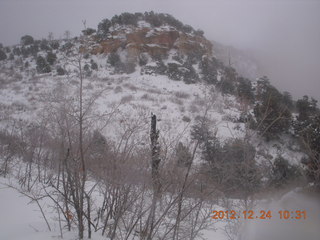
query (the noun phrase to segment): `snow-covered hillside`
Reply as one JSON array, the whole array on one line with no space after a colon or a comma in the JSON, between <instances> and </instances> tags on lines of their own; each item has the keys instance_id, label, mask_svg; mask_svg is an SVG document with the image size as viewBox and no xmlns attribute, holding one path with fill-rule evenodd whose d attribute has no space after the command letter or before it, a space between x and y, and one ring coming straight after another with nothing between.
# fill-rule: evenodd
<instances>
[{"instance_id":1,"label":"snow-covered hillside","mask_svg":"<svg viewBox=\"0 0 320 240\"><path fill-rule=\"evenodd\" d=\"M1 184L0 195L0 239L53 239L63 235L65 239L83 238L84 232L94 240L105 239L119 240L126 239L202 239L232 240L240 237L239 230L251 232L254 227L246 222L227 219L212 220L211 213L216 209L241 211L263 204L265 199L278 203L274 196L267 196L270 190L284 192L305 184L301 162L306 155L294 134L292 113L288 103L279 103L286 98L264 78L253 81L243 78L232 68L225 65L217 60L211 43L203 36L203 32L183 24L168 14L123 14L110 20L105 19L98 25L98 29L85 29L80 37L56 40L52 39L38 41L24 35L21 44L4 48L8 56L0 62L0 177ZM33 198L32 205L27 204Z\"/></svg>"},{"instance_id":2,"label":"snow-covered hillside","mask_svg":"<svg viewBox=\"0 0 320 240\"><path fill-rule=\"evenodd\" d=\"M84 80L84 93L88 98L95 96L95 104L98 112L113 113L113 121L106 133L109 137L116 135L118 131L123 129L123 124L137 122L140 126L143 133L148 134L150 113L157 114L162 136L167 140L171 139L173 141L177 139L186 142L190 142L190 127L196 123L197 118L206 115L210 119L212 130L216 131L218 137L222 142L230 138L243 138L249 135L252 142L257 148L258 153L256 157L262 161L268 155L273 158L280 154L291 160L293 164L298 164L303 156L294 150L294 143L289 137L283 136L281 141L266 142L252 130L248 129L244 123L238 122L244 107L233 95L223 95L212 86L204 83L187 84L182 81L174 81L163 75L140 75L140 68L130 74L112 74L112 69L108 71L107 66L101 65L106 62L104 55L92 58L99 63L100 69ZM75 73L68 76L55 76L51 74L42 74L31 77L22 73L23 78L4 84L0 90L1 108L3 120L11 118L19 120L37 121L43 109L47 108L48 101L57 93L63 90L65 94L73 93L77 89L79 81ZM1 77L6 80L9 76L2 71ZM2 126L6 126L6 121L2 121ZM264 154L259 155L259 151Z\"/></svg>"}]
</instances>

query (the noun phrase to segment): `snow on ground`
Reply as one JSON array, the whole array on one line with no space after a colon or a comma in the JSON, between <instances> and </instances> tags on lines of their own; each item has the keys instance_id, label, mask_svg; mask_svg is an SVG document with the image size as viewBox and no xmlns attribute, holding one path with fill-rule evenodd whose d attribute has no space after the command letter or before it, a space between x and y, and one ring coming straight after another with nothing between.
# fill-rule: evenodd
<instances>
[{"instance_id":1,"label":"snow on ground","mask_svg":"<svg viewBox=\"0 0 320 240\"><path fill-rule=\"evenodd\" d=\"M145 144L143 140L149 130L149 118L151 113L155 113L158 118L161 137L173 143L177 141L190 142L190 134L191 126L196 123L199 116L203 116L208 109L207 117L211 120L211 125L213 132L217 131L217 137L223 142L230 138L244 138L248 130L243 123L238 122L242 107L234 96L222 95L212 87L203 83L187 84L182 81L174 81L163 75L141 75L139 66L133 74L113 74L112 68L106 65L106 56L100 55L91 57L100 66L98 71L93 71L91 76L86 78L84 82L84 91L86 96L92 95L99 91L105 89L95 103L99 113L115 111L114 119L105 134L112 139L117 137L123 133L125 122L129 124L139 124L141 144ZM56 76L49 74L31 75L23 71L20 80L11 81L0 88L0 112L2 117L9 117L31 121L38 118L39 114L46 105L45 98L60 84L70 87L68 93L76 92L79 82L72 67L70 76ZM293 149L295 145L289 137L284 137L279 141L267 143L253 132L252 143L257 149L257 160L261 162L269 155L273 160L280 154L294 164L298 164L303 155ZM3 72L0 77L4 79L11 74Z\"/></svg>"},{"instance_id":2,"label":"snow on ground","mask_svg":"<svg viewBox=\"0 0 320 240\"><path fill-rule=\"evenodd\" d=\"M7 181L6 179L0 177L0 200L1 198L0 211L1 214L0 219L0 240L25 240L50 239L55 234L48 232L48 231L45 223L41 217L41 213L39 212L39 208L34 204L30 204L30 199L17 192L15 189L9 188L4 185Z\"/></svg>"},{"instance_id":3,"label":"snow on ground","mask_svg":"<svg viewBox=\"0 0 320 240\"><path fill-rule=\"evenodd\" d=\"M50 207L49 199L41 199L39 202L44 212L52 231L49 230L37 204L26 196L18 191L18 184L17 180L12 177L6 178L0 177L0 197L1 201L0 208L0 240L44 240L61 239L60 229L58 224L56 211ZM227 240L227 239L223 231L224 225L223 221L215 222L213 229L203 231L203 239ZM70 232L63 230L63 239L68 240L73 240L77 239L77 233L75 228ZM107 240L107 238L93 232L91 240ZM98 195L92 197L92 199L98 199L102 197ZM17 187L17 189L8 186Z\"/></svg>"},{"instance_id":4,"label":"snow on ground","mask_svg":"<svg viewBox=\"0 0 320 240\"><path fill-rule=\"evenodd\" d=\"M55 214L53 213L52 209L46 207L47 203L43 201L39 201L44 210L52 231L49 231L47 226L37 205L35 202L31 202L29 198L19 192L15 189L8 187L7 185L15 186L16 182L13 178L11 181L0 176L0 240L44 240L61 239L59 227L57 223ZM63 233L63 239L68 240L73 240L77 239L77 231L68 232L64 230ZM107 237L102 237L98 234L93 233L92 240L107 240Z\"/></svg>"},{"instance_id":5,"label":"snow on ground","mask_svg":"<svg viewBox=\"0 0 320 240\"><path fill-rule=\"evenodd\" d=\"M266 200L262 201L255 207L254 211L256 215L262 210L271 212L272 217L270 219L260 220L247 220L247 224L245 224L241 230L241 236L240 240L255 240L259 239L264 240L271 240L275 239L288 240L299 240L303 239L308 240L315 240L319 239L320 231L319 227L320 225L320 217L319 196L314 196L301 192L301 189L296 189L278 197L274 196ZM278 212L282 210L282 215ZM284 211L289 211L285 215ZM306 215L303 214L304 210Z\"/></svg>"}]
</instances>

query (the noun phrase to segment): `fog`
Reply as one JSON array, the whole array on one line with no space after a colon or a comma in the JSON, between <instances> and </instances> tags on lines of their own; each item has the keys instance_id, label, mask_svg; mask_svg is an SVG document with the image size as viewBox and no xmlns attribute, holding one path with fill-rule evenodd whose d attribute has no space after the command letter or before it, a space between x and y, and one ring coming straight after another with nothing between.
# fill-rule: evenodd
<instances>
[{"instance_id":1,"label":"fog","mask_svg":"<svg viewBox=\"0 0 320 240\"><path fill-rule=\"evenodd\" d=\"M259 215L260 211L270 211L271 215L269 219L268 218L261 220L254 219L243 221L240 240L299 240L303 239L310 240L315 240L319 239L319 227L320 221L319 216L320 212L319 201L319 195L313 195L300 192L301 191L297 189L284 194L280 194L281 198L275 194L266 198L265 200L261 201L258 205L254 207L254 211L255 215ZM304 211L305 215L298 216L296 211ZM288 211L290 215L284 216L283 211ZM279 211L282 211L281 216Z\"/></svg>"},{"instance_id":2,"label":"fog","mask_svg":"<svg viewBox=\"0 0 320 240\"><path fill-rule=\"evenodd\" d=\"M150 11L170 13L183 22L204 30L207 38L213 40L239 48L253 50L263 69L261 74L268 75L272 83L283 91L287 90L292 93L295 98L307 94L319 100L320 80L320 0L224 0L220 1L210 0L120 0L116 1L104 0L22 0L0 0L0 41L5 45L17 44L21 36L28 33L36 38L44 38L52 31L57 38L63 36L64 31L69 30L73 36L78 35L83 27L82 20L86 20L88 27L96 27L99 21L104 18L110 18L114 15L124 12L139 12Z\"/></svg>"}]
</instances>

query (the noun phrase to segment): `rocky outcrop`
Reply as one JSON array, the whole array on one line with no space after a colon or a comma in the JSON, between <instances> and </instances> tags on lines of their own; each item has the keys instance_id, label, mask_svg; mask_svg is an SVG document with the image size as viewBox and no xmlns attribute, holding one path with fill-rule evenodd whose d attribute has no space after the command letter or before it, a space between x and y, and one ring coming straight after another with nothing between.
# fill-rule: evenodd
<instances>
[{"instance_id":1,"label":"rocky outcrop","mask_svg":"<svg viewBox=\"0 0 320 240\"><path fill-rule=\"evenodd\" d=\"M116 51L121 48L127 50L127 56L129 61L135 61L141 53L148 53L151 57L162 56L166 56L171 49L175 49L179 53L186 55L193 55L198 54L212 56L212 43L203 37L184 33L168 27L163 29L159 28L149 28L145 27L143 28L139 28L129 31L126 29L112 32L110 38L101 42L92 51L93 54L108 54Z\"/></svg>"}]
</instances>

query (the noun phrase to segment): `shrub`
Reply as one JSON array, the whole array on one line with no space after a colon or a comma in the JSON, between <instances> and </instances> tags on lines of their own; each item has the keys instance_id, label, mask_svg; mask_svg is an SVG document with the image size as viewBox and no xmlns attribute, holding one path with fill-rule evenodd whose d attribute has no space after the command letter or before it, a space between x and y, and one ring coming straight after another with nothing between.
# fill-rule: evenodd
<instances>
[{"instance_id":1,"label":"shrub","mask_svg":"<svg viewBox=\"0 0 320 240\"><path fill-rule=\"evenodd\" d=\"M237 74L234 68L228 67L226 69L225 67L224 73L221 80L217 85L220 90L223 94L233 94L235 89L235 85L237 78Z\"/></svg>"},{"instance_id":2,"label":"shrub","mask_svg":"<svg viewBox=\"0 0 320 240\"><path fill-rule=\"evenodd\" d=\"M1 49L0 50L0 61L2 61L8 58L7 57L7 56L5 52Z\"/></svg>"},{"instance_id":3,"label":"shrub","mask_svg":"<svg viewBox=\"0 0 320 240\"><path fill-rule=\"evenodd\" d=\"M126 12L124 13L123 13L118 17L119 23L120 24L128 25L132 25L137 26L138 17L134 14L133 14Z\"/></svg>"},{"instance_id":4,"label":"shrub","mask_svg":"<svg viewBox=\"0 0 320 240\"><path fill-rule=\"evenodd\" d=\"M30 55L32 55L36 57L37 54L39 50L39 45L36 43L32 44L31 44L27 46L22 46L21 49L21 53L25 58L29 56Z\"/></svg>"},{"instance_id":5,"label":"shrub","mask_svg":"<svg viewBox=\"0 0 320 240\"><path fill-rule=\"evenodd\" d=\"M308 156L304 161L303 164L307 166L306 172L310 182L314 183L315 187L319 189L320 191L320 143L319 145L320 139L320 114L311 119L309 124L303 131L299 132L302 142Z\"/></svg>"},{"instance_id":6,"label":"shrub","mask_svg":"<svg viewBox=\"0 0 320 240\"><path fill-rule=\"evenodd\" d=\"M51 70L50 66L42 56L38 56L36 62L37 66L36 67L38 73L47 73L51 72Z\"/></svg>"},{"instance_id":7,"label":"shrub","mask_svg":"<svg viewBox=\"0 0 320 240\"><path fill-rule=\"evenodd\" d=\"M157 27L161 26L162 22L161 19L160 19L158 14L156 14L152 11L150 12L146 12L144 15L146 23L147 21L151 26L156 27Z\"/></svg>"},{"instance_id":8,"label":"shrub","mask_svg":"<svg viewBox=\"0 0 320 240\"><path fill-rule=\"evenodd\" d=\"M269 82L267 78L263 78L258 81L257 92L257 98L259 101L254 108L254 113L256 120L257 131L268 140L275 139L281 134L287 132L290 126L291 120L291 113L287 107L282 103L282 96L277 89L272 86Z\"/></svg>"},{"instance_id":9,"label":"shrub","mask_svg":"<svg viewBox=\"0 0 320 240\"><path fill-rule=\"evenodd\" d=\"M219 141L215 134L210 128L210 121L206 118L201 117L197 119L196 124L192 126L191 135L193 139L199 142L202 153L202 158L204 162L202 167L205 174L210 177L220 190L231 196L240 196L246 198L251 194L259 189L261 178L255 159L255 148L243 140L239 139L235 139L229 140L226 144L222 145Z\"/></svg>"},{"instance_id":10,"label":"shrub","mask_svg":"<svg viewBox=\"0 0 320 240\"><path fill-rule=\"evenodd\" d=\"M70 42L66 42L65 44L61 46L61 50L63 51L67 51L71 50L71 49L73 46L74 45Z\"/></svg>"},{"instance_id":11,"label":"shrub","mask_svg":"<svg viewBox=\"0 0 320 240\"><path fill-rule=\"evenodd\" d=\"M90 63L91 65L91 69L94 70L98 70L98 65L95 61L91 59Z\"/></svg>"},{"instance_id":12,"label":"shrub","mask_svg":"<svg viewBox=\"0 0 320 240\"><path fill-rule=\"evenodd\" d=\"M50 47L48 41L45 39L43 39L40 44L40 49L44 51L49 51L50 49Z\"/></svg>"},{"instance_id":13,"label":"shrub","mask_svg":"<svg viewBox=\"0 0 320 240\"><path fill-rule=\"evenodd\" d=\"M216 160L219 162L210 162L211 166L211 170L214 178L217 176L223 189L228 189L225 191L231 195L235 194L246 198L253 193L259 190L261 183L261 173L257 164L255 160L255 148L251 145L243 140L239 139L232 139L224 145L219 153L219 159Z\"/></svg>"},{"instance_id":14,"label":"shrub","mask_svg":"<svg viewBox=\"0 0 320 240\"><path fill-rule=\"evenodd\" d=\"M182 28L183 31L187 33L191 33L193 30L193 28L189 25L184 25Z\"/></svg>"},{"instance_id":15,"label":"shrub","mask_svg":"<svg viewBox=\"0 0 320 240\"><path fill-rule=\"evenodd\" d=\"M162 93L161 90L160 90L156 88L150 88L146 90L148 91L147 92L155 94L161 94Z\"/></svg>"},{"instance_id":16,"label":"shrub","mask_svg":"<svg viewBox=\"0 0 320 240\"><path fill-rule=\"evenodd\" d=\"M133 100L135 98L131 95L125 95L127 96L123 96L121 99L121 103L127 103Z\"/></svg>"},{"instance_id":17,"label":"shrub","mask_svg":"<svg viewBox=\"0 0 320 240\"><path fill-rule=\"evenodd\" d=\"M306 94L302 99L298 99L296 103L296 108L299 114L298 119L300 122L307 121L318 112L317 105L317 100L313 99L314 98L309 99L309 98Z\"/></svg>"},{"instance_id":18,"label":"shrub","mask_svg":"<svg viewBox=\"0 0 320 240\"><path fill-rule=\"evenodd\" d=\"M146 93L147 94L143 94L141 97L141 99L151 101L156 101L156 99L152 97L148 94Z\"/></svg>"},{"instance_id":19,"label":"shrub","mask_svg":"<svg viewBox=\"0 0 320 240\"><path fill-rule=\"evenodd\" d=\"M21 55L21 51L19 47L14 47L13 50L13 54L17 56L20 56Z\"/></svg>"},{"instance_id":20,"label":"shrub","mask_svg":"<svg viewBox=\"0 0 320 240\"><path fill-rule=\"evenodd\" d=\"M51 65L53 65L57 59L57 58L56 54L52 52L48 52L46 58L47 62Z\"/></svg>"},{"instance_id":21,"label":"shrub","mask_svg":"<svg viewBox=\"0 0 320 240\"><path fill-rule=\"evenodd\" d=\"M34 41L33 37L29 35L24 35L26 36L22 36L20 41L21 45L25 46L28 45L35 43L34 42Z\"/></svg>"},{"instance_id":22,"label":"shrub","mask_svg":"<svg viewBox=\"0 0 320 240\"><path fill-rule=\"evenodd\" d=\"M87 28L83 30L82 31L83 35L88 36L89 36L96 32L96 30L92 28Z\"/></svg>"},{"instance_id":23,"label":"shrub","mask_svg":"<svg viewBox=\"0 0 320 240\"><path fill-rule=\"evenodd\" d=\"M120 15L115 15L111 20L112 25L118 24L121 25L132 25L137 26L137 21L138 23L139 18L141 18L142 14L133 14L125 12Z\"/></svg>"},{"instance_id":24,"label":"shrub","mask_svg":"<svg viewBox=\"0 0 320 240\"><path fill-rule=\"evenodd\" d=\"M204 31L200 29L199 29L195 31L195 35L202 37L203 37L204 33Z\"/></svg>"},{"instance_id":25,"label":"shrub","mask_svg":"<svg viewBox=\"0 0 320 240\"><path fill-rule=\"evenodd\" d=\"M180 91L177 92L176 91L174 95L179 98L186 99L190 98L190 94Z\"/></svg>"},{"instance_id":26,"label":"shrub","mask_svg":"<svg viewBox=\"0 0 320 240\"><path fill-rule=\"evenodd\" d=\"M145 66L148 62L148 58L147 54L140 54L139 57L139 65L141 66Z\"/></svg>"},{"instance_id":27,"label":"shrub","mask_svg":"<svg viewBox=\"0 0 320 240\"><path fill-rule=\"evenodd\" d=\"M292 165L289 164L288 160L287 160L280 156L278 156L275 160L273 164L273 166L272 173L270 181L270 186L277 188L281 188L284 187L290 183L294 181L298 181L302 176L301 172L298 166Z\"/></svg>"},{"instance_id":28,"label":"shrub","mask_svg":"<svg viewBox=\"0 0 320 240\"><path fill-rule=\"evenodd\" d=\"M192 163L192 155L189 149L180 142L176 148L176 159L178 166L183 167L189 167Z\"/></svg>"},{"instance_id":29,"label":"shrub","mask_svg":"<svg viewBox=\"0 0 320 240\"><path fill-rule=\"evenodd\" d=\"M92 72L90 68L89 64L85 64L83 68L86 78L87 77L91 76Z\"/></svg>"},{"instance_id":30,"label":"shrub","mask_svg":"<svg viewBox=\"0 0 320 240\"><path fill-rule=\"evenodd\" d=\"M203 80L207 82L207 83L214 84L217 82L217 71L218 67L216 62L209 59L210 58L204 57L199 64L199 68L201 71L202 76Z\"/></svg>"},{"instance_id":31,"label":"shrub","mask_svg":"<svg viewBox=\"0 0 320 240\"><path fill-rule=\"evenodd\" d=\"M181 67L181 65L174 63L168 63L168 67L167 74L170 79L177 80L183 80L184 74L183 72L179 70L179 67Z\"/></svg>"},{"instance_id":32,"label":"shrub","mask_svg":"<svg viewBox=\"0 0 320 240\"><path fill-rule=\"evenodd\" d=\"M58 66L56 69L58 75L63 76L61 75L65 75L66 72L65 71L61 66Z\"/></svg>"},{"instance_id":33,"label":"shrub","mask_svg":"<svg viewBox=\"0 0 320 240\"><path fill-rule=\"evenodd\" d=\"M286 91L282 93L283 97L283 101L282 99L284 105L291 111L294 109L294 104L292 99L292 95L287 91Z\"/></svg>"},{"instance_id":34,"label":"shrub","mask_svg":"<svg viewBox=\"0 0 320 240\"><path fill-rule=\"evenodd\" d=\"M190 103L189 110L191 113L195 113L199 112L199 109L194 102L191 104Z\"/></svg>"},{"instance_id":35,"label":"shrub","mask_svg":"<svg viewBox=\"0 0 320 240\"><path fill-rule=\"evenodd\" d=\"M121 86L117 86L114 90L114 93L119 93L123 91Z\"/></svg>"},{"instance_id":36,"label":"shrub","mask_svg":"<svg viewBox=\"0 0 320 240\"><path fill-rule=\"evenodd\" d=\"M195 83L199 78L195 70L192 66L187 66L189 67L185 67L186 71L184 71L184 77L183 79L186 84L188 84Z\"/></svg>"},{"instance_id":37,"label":"shrub","mask_svg":"<svg viewBox=\"0 0 320 240\"><path fill-rule=\"evenodd\" d=\"M111 27L111 21L109 19L106 19L102 20L98 25L98 29L97 27L98 31L97 32L99 37L103 38L107 38L106 37L109 32L109 28Z\"/></svg>"},{"instance_id":38,"label":"shrub","mask_svg":"<svg viewBox=\"0 0 320 240\"><path fill-rule=\"evenodd\" d=\"M157 62L156 60L156 66L150 66L146 65L143 70L144 72L144 73L152 75L152 74L156 74L163 75L167 73L167 68L165 64L164 64L162 60L158 60Z\"/></svg>"},{"instance_id":39,"label":"shrub","mask_svg":"<svg viewBox=\"0 0 320 240\"><path fill-rule=\"evenodd\" d=\"M60 45L58 41L51 41L50 43L50 47L55 50L59 48Z\"/></svg>"},{"instance_id":40,"label":"shrub","mask_svg":"<svg viewBox=\"0 0 320 240\"><path fill-rule=\"evenodd\" d=\"M127 83L123 85L125 87L131 90L132 91L137 91L137 87L134 85L130 83Z\"/></svg>"},{"instance_id":41,"label":"shrub","mask_svg":"<svg viewBox=\"0 0 320 240\"><path fill-rule=\"evenodd\" d=\"M251 81L248 79L247 79L240 77L238 81L237 90L237 95L243 100L247 100L245 101L252 102L254 99L254 95L253 93Z\"/></svg>"},{"instance_id":42,"label":"shrub","mask_svg":"<svg viewBox=\"0 0 320 240\"><path fill-rule=\"evenodd\" d=\"M171 102L172 102L178 105L183 105L183 101L175 97L172 97L170 98Z\"/></svg>"},{"instance_id":43,"label":"shrub","mask_svg":"<svg viewBox=\"0 0 320 240\"><path fill-rule=\"evenodd\" d=\"M186 122L190 122L191 120L189 117L185 116L183 116L182 121Z\"/></svg>"},{"instance_id":44,"label":"shrub","mask_svg":"<svg viewBox=\"0 0 320 240\"><path fill-rule=\"evenodd\" d=\"M117 53L113 53L113 52L108 55L107 63L108 63L112 66L114 67L121 62L120 57Z\"/></svg>"},{"instance_id":45,"label":"shrub","mask_svg":"<svg viewBox=\"0 0 320 240\"><path fill-rule=\"evenodd\" d=\"M129 74L134 72L135 70L135 63L131 62L126 62L128 63L122 63L118 66L116 68L116 72L123 72Z\"/></svg>"}]
</instances>

